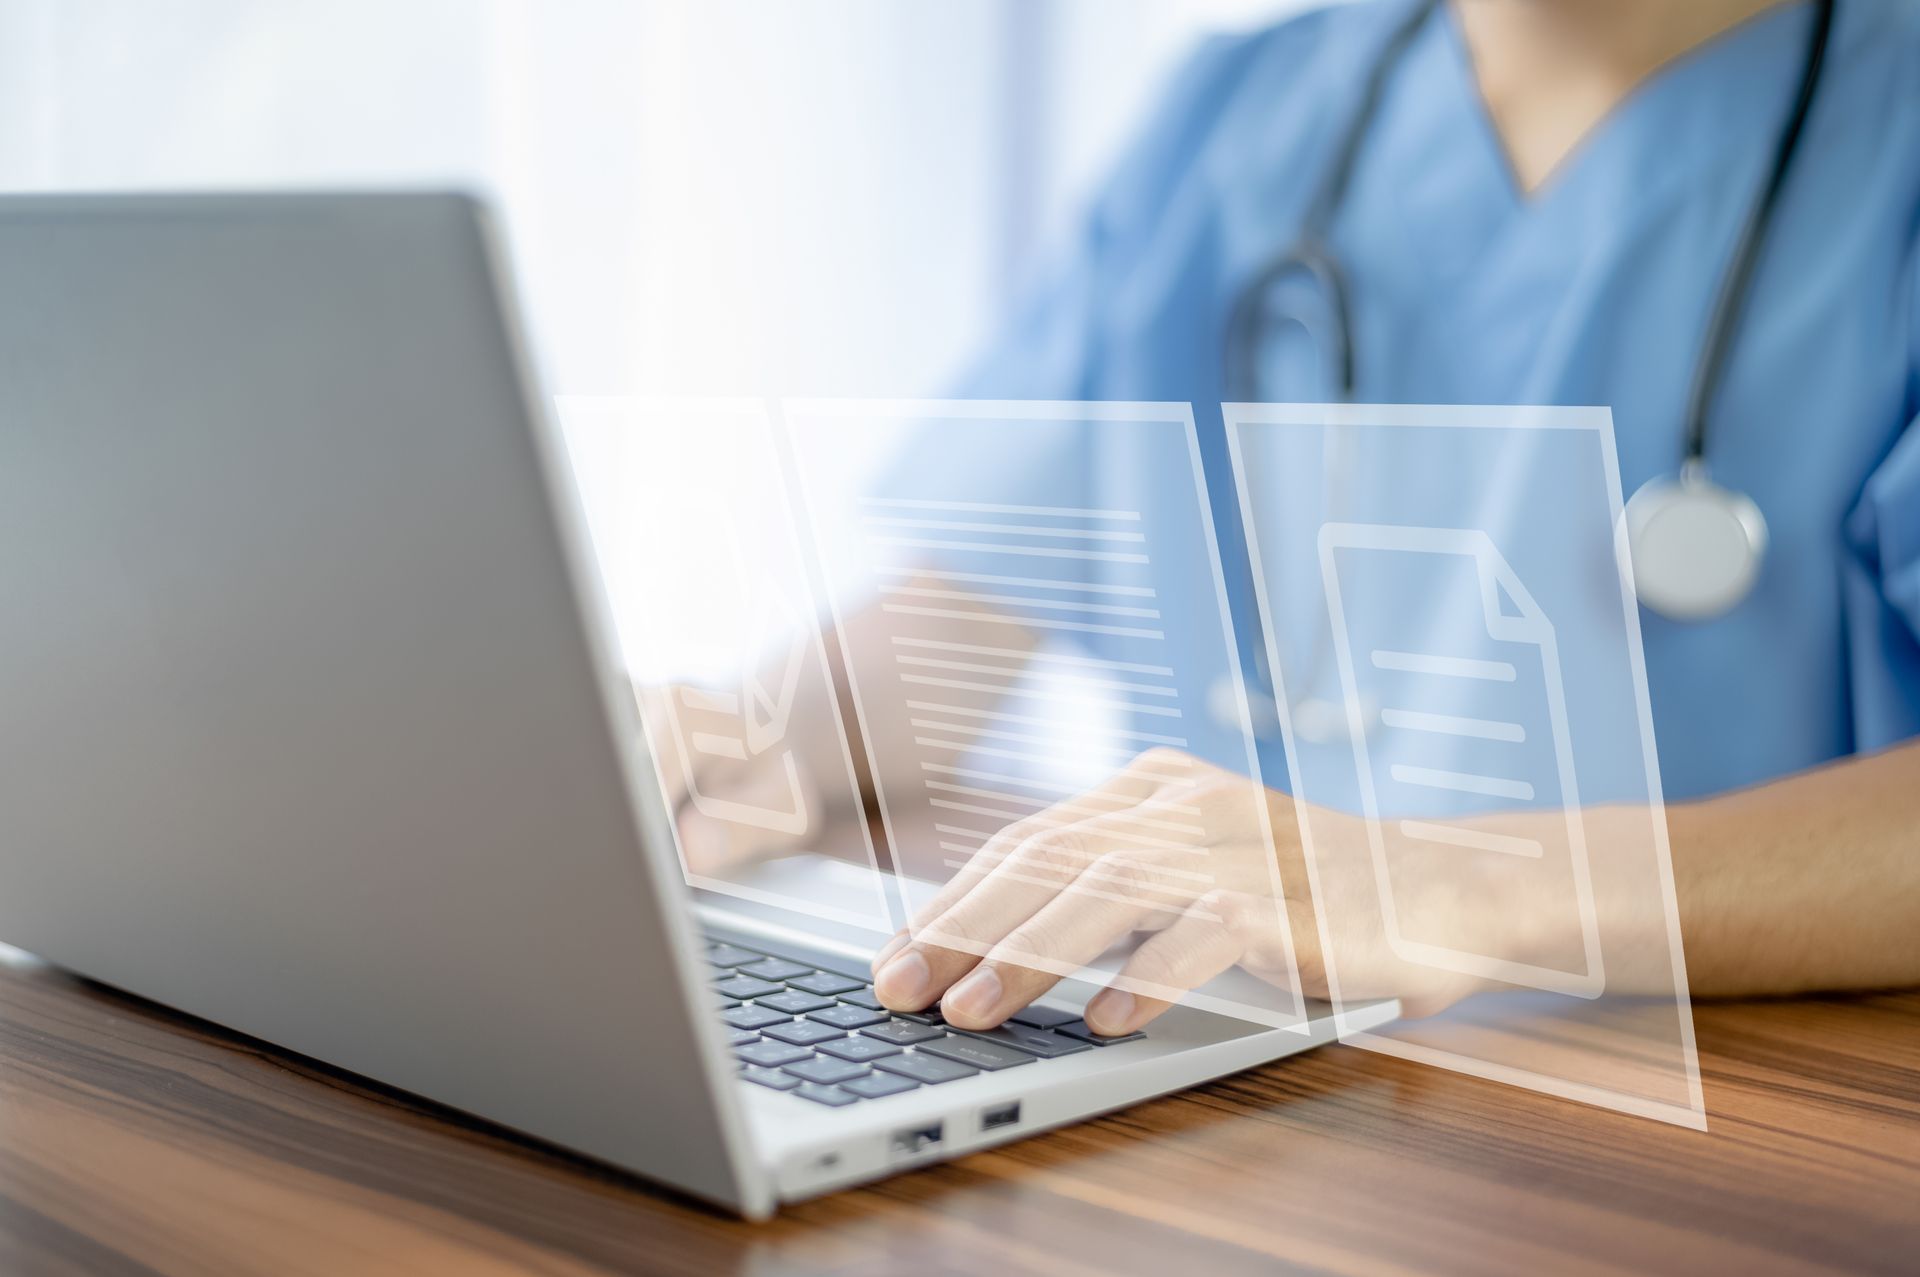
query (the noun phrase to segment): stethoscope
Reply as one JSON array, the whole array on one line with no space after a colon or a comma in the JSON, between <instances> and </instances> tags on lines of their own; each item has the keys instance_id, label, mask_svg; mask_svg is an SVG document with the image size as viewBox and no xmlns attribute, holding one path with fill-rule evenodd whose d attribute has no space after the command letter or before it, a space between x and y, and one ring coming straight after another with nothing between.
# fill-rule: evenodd
<instances>
[{"instance_id":1,"label":"stethoscope","mask_svg":"<svg viewBox=\"0 0 1920 1277\"><path fill-rule=\"evenodd\" d=\"M1649 480L1625 505L1620 528L1636 596L1644 607L1677 621L1703 621L1723 615L1748 595L1757 580L1769 541L1766 520L1750 496L1712 481L1707 463L1709 413L1717 397L1759 262L1821 78L1833 18L1834 0L1816 0L1814 22L1792 110L1779 136L1771 168L1744 221L1709 321L1688 399L1683 459L1676 473ZM1286 325L1298 326L1320 352L1339 402L1351 402L1357 381L1348 281L1331 241L1331 231L1381 102L1387 81L1442 0L1422 0L1390 35L1368 76L1355 110L1309 204L1296 239L1267 262L1238 295L1227 324L1226 383L1233 402L1261 402L1259 354L1271 334ZM1310 699L1293 705L1296 732L1313 740L1307 728L1324 716L1331 732L1344 713ZM1253 696L1256 721L1276 714L1278 708ZM1264 649L1255 644L1255 662L1269 688ZM1316 314L1297 304L1303 294L1317 299Z\"/></svg>"}]
</instances>

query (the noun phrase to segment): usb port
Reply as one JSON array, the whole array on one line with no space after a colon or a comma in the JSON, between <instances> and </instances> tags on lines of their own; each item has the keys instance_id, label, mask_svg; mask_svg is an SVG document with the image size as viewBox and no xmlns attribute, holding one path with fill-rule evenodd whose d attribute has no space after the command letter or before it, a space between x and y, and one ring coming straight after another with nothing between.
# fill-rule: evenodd
<instances>
[{"instance_id":1,"label":"usb port","mask_svg":"<svg viewBox=\"0 0 1920 1277\"><path fill-rule=\"evenodd\" d=\"M1015 1101L982 1110L980 1117L980 1127L983 1132L1015 1124L1021 1119L1021 1102Z\"/></svg>"},{"instance_id":2,"label":"usb port","mask_svg":"<svg viewBox=\"0 0 1920 1277\"><path fill-rule=\"evenodd\" d=\"M896 1130L891 1137L891 1149L895 1156L911 1156L939 1144L943 1137L943 1123L936 1123L929 1126Z\"/></svg>"}]
</instances>

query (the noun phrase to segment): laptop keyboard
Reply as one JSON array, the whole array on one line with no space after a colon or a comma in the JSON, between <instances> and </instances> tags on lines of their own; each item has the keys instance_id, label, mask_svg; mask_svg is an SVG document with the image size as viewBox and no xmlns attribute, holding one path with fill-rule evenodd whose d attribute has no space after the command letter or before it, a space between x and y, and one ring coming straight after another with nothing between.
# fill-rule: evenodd
<instances>
[{"instance_id":1,"label":"laptop keyboard","mask_svg":"<svg viewBox=\"0 0 1920 1277\"><path fill-rule=\"evenodd\" d=\"M937 1005L917 1014L886 1011L865 978L756 947L711 940L705 955L714 972L712 988L744 1081L834 1108L1014 1067L1019 1067L1145 1037L1141 1032L1111 1039L1092 1033L1075 1013L1036 1005L1017 1013L1008 1023L989 1031L960 1030L945 1023Z\"/></svg>"}]
</instances>

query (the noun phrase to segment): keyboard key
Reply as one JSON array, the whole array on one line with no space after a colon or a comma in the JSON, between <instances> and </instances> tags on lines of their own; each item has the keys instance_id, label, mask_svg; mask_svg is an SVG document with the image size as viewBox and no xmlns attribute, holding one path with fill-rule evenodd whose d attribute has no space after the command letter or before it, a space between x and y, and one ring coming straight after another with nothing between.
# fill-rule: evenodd
<instances>
[{"instance_id":1,"label":"keyboard key","mask_svg":"<svg viewBox=\"0 0 1920 1277\"><path fill-rule=\"evenodd\" d=\"M799 1046L812 1046L822 1042L845 1037L844 1032L829 1026L806 1021L793 1021L785 1024L770 1026L763 1030L763 1036Z\"/></svg>"},{"instance_id":2,"label":"keyboard key","mask_svg":"<svg viewBox=\"0 0 1920 1277\"><path fill-rule=\"evenodd\" d=\"M808 1014L808 1019L845 1030L856 1029L885 1022L889 1017L885 1011L873 1011L850 1005L836 1004L826 1009L814 1011Z\"/></svg>"},{"instance_id":3,"label":"keyboard key","mask_svg":"<svg viewBox=\"0 0 1920 1277\"><path fill-rule=\"evenodd\" d=\"M722 1009L730 1009L742 1005L740 1000L727 997L723 995L715 995L715 1003Z\"/></svg>"},{"instance_id":4,"label":"keyboard key","mask_svg":"<svg viewBox=\"0 0 1920 1277\"><path fill-rule=\"evenodd\" d=\"M822 1043L819 1048L820 1053L853 1062L863 1063L900 1053L901 1048L872 1038L856 1035L843 1039Z\"/></svg>"},{"instance_id":5,"label":"keyboard key","mask_svg":"<svg viewBox=\"0 0 1920 1277\"><path fill-rule=\"evenodd\" d=\"M720 1019L732 1028L754 1030L777 1024L793 1022L791 1017L778 1011L756 1005L742 1005L722 1012Z\"/></svg>"},{"instance_id":6,"label":"keyboard key","mask_svg":"<svg viewBox=\"0 0 1920 1277\"><path fill-rule=\"evenodd\" d=\"M945 1021L940 1008L937 1004L918 1012L892 1012L896 1017L925 1025L944 1025Z\"/></svg>"},{"instance_id":7,"label":"keyboard key","mask_svg":"<svg viewBox=\"0 0 1920 1277\"><path fill-rule=\"evenodd\" d=\"M870 1071L866 1065L848 1061L816 1056L812 1059L783 1066L785 1071L805 1081L826 1085L830 1085L855 1078L866 1076Z\"/></svg>"},{"instance_id":8,"label":"keyboard key","mask_svg":"<svg viewBox=\"0 0 1920 1277\"><path fill-rule=\"evenodd\" d=\"M1063 1024L1080 1019L1081 1013L1042 1006L1036 1004L1014 1013L1010 1018L1013 1022L1038 1029L1054 1029Z\"/></svg>"},{"instance_id":9,"label":"keyboard key","mask_svg":"<svg viewBox=\"0 0 1920 1277\"><path fill-rule=\"evenodd\" d=\"M706 960L715 967L724 968L732 968L761 960L763 955L731 945L717 942L709 946L706 952Z\"/></svg>"},{"instance_id":10,"label":"keyboard key","mask_svg":"<svg viewBox=\"0 0 1920 1277\"><path fill-rule=\"evenodd\" d=\"M917 1082L928 1084L939 1084L977 1075L979 1070L960 1063L915 1052L909 1052L873 1062L873 1068L887 1073L910 1078Z\"/></svg>"},{"instance_id":11,"label":"keyboard key","mask_svg":"<svg viewBox=\"0 0 1920 1277\"><path fill-rule=\"evenodd\" d=\"M727 1043L729 1047L739 1047L759 1040L759 1034L749 1030L729 1027L727 1035Z\"/></svg>"},{"instance_id":12,"label":"keyboard key","mask_svg":"<svg viewBox=\"0 0 1920 1277\"><path fill-rule=\"evenodd\" d=\"M979 1040L1009 1046L1043 1059L1073 1054L1093 1049L1089 1043L1052 1032L1014 1023L1009 1023L988 1031L953 1030Z\"/></svg>"},{"instance_id":13,"label":"keyboard key","mask_svg":"<svg viewBox=\"0 0 1920 1277\"><path fill-rule=\"evenodd\" d=\"M814 1102L833 1107L843 1107L856 1101L857 1097L838 1086L831 1086L812 1083L798 1084L793 1093Z\"/></svg>"},{"instance_id":14,"label":"keyboard key","mask_svg":"<svg viewBox=\"0 0 1920 1277\"><path fill-rule=\"evenodd\" d=\"M859 1030L863 1035L898 1046L907 1046L939 1038L945 1031L940 1027L915 1023L901 1018L896 1018L886 1023L870 1026Z\"/></svg>"},{"instance_id":15,"label":"keyboard key","mask_svg":"<svg viewBox=\"0 0 1920 1277\"><path fill-rule=\"evenodd\" d=\"M800 1079L795 1078L777 1069L748 1066L741 1071L741 1076L751 1082L779 1091L791 1091L801 1085Z\"/></svg>"},{"instance_id":16,"label":"keyboard key","mask_svg":"<svg viewBox=\"0 0 1920 1277\"><path fill-rule=\"evenodd\" d=\"M884 1010L883 1005L874 995L870 987L863 988L846 992L839 995L840 1000L870 1010Z\"/></svg>"},{"instance_id":17,"label":"keyboard key","mask_svg":"<svg viewBox=\"0 0 1920 1277\"><path fill-rule=\"evenodd\" d=\"M790 987L825 996L833 996L865 988L865 982L829 972L817 971L812 974L793 978L788 981Z\"/></svg>"},{"instance_id":18,"label":"keyboard key","mask_svg":"<svg viewBox=\"0 0 1920 1277\"><path fill-rule=\"evenodd\" d=\"M736 975L718 982L713 987L720 996L749 1000L781 992L782 985L746 976Z\"/></svg>"},{"instance_id":19,"label":"keyboard key","mask_svg":"<svg viewBox=\"0 0 1920 1277\"><path fill-rule=\"evenodd\" d=\"M823 961L815 961L811 964L821 972L844 977L861 984L871 983L868 961L858 959L830 958Z\"/></svg>"},{"instance_id":20,"label":"keyboard key","mask_svg":"<svg viewBox=\"0 0 1920 1277\"><path fill-rule=\"evenodd\" d=\"M855 1079L842 1084L842 1088L862 1098L874 1099L918 1088L918 1083L906 1077L881 1073L874 1073L865 1078Z\"/></svg>"},{"instance_id":21,"label":"keyboard key","mask_svg":"<svg viewBox=\"0 0 1920 1277\"><path fill-rule=\"evenodd\" d=\"M735 1050L736 1058L749 1064L771 1068L775 1068L812 1058L813 1052L808 1048L775 1041L761 1040Z\"/></svg>"},{"instance_id":22,"label":"keyboard key","mask_svg":"<svg viewBox=\"0 0 1920 1277\"><path fill-rule=\"evenodd\" d=\"M1097 1046L1102 1046L1142 1040L1147 1036L1143 1031L1115 1037L1106 1037L1095 1033L1080 1019L1058 1026L1057 1032Z\"/></svg>"},{"instance_id":23,"label":"keyboard key","mask_svg":"<svg viewBox=\"0 0 1920 1277\"><path fill-rule=\"evenodd\" d=\"M766 980L783 982L797 976L808 974L815 969L810 966L774 957L768 957L737 969L740 973Z\"/></svg>"},{"instance_id":24,"label":"keyboard key","mask_svg":"<svg viewBox=\"0 0 1920 1277\"><path fill-rule=\"evenodd\" d=\"M755 1004L795 1015L819 1010L837 1005L834 1000L792 989L788 989L780 993L758 999Z\"/></svg>"},{"instance_id":25,"label":"keyboard key","mask_svg":"<svg viewBox=\"0 0 1920 1277\"><path fill-rule=\"evenodd\" d=\"M917 1047L917 1051L982 1069L996 1070L1034 1063L1035 1056L1002 1044L964 1036L952 1035L936 1041L930 1041Z\"/></svg>"}]
</instances>

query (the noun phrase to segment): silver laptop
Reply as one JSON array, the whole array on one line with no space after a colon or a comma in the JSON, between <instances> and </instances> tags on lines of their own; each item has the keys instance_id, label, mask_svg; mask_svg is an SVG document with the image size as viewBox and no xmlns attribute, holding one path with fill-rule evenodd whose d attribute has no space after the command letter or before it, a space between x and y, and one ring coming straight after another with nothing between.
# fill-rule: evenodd
<instances>
[{"instance_id":1,"label":"silver laptop","mask_svg":"<svg viewBox=\"0 0 1920 1277\"><path fill-rule=\"evenodd\" d=\"M1002 1033L977 1035L878 1008L866 979L872 937L690 891L685 885L562 449L531 379L485 209L456 194L0 199L0 939L90 977L660 1181L745 1214L1077 1120L1301 1050L1334 1036L1326 1007L1303 1035L1180 1006L1128 1041L1093 1039L1076 1016L1090 989L1070 981ZM1348 1027L1371 1028L1396 1010L1349 1008Z\"/></svg>"}]
</instances>

